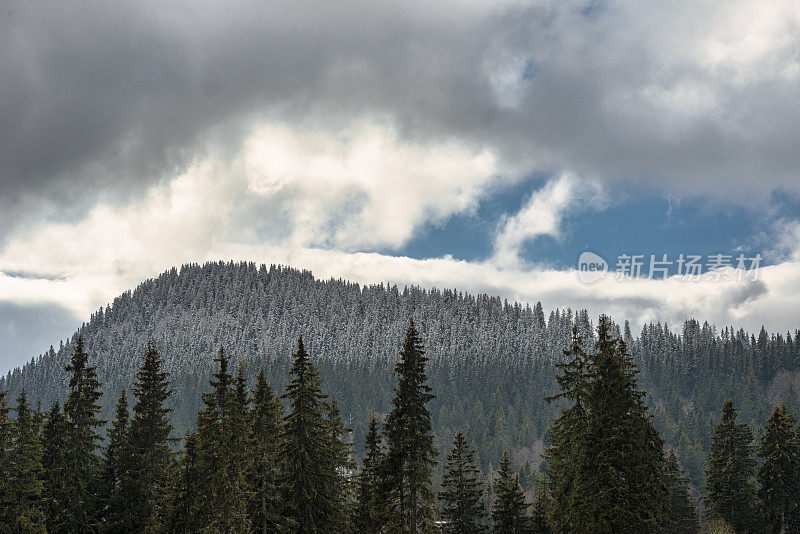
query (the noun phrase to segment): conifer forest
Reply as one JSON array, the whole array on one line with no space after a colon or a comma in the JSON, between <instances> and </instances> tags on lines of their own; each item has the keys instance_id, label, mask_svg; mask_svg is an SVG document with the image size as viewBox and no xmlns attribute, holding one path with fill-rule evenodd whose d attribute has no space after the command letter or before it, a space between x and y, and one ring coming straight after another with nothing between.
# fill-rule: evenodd
<instances>
[{"instance_id":1,"label":"conifer forest","mask_svg":"<svg viewBox=\"0 0 800 534\"><path fill-rule=\"evenodd\" d=\"M585 311L555 310L546 317L540 305L528 307L484 295L381 285L364 287L341 280L318 281L307 271L242 263L212 263L172 269L101 309L71 338L0 380L0 532L350 533L455 534L800 532L800 432L797 421L800 332L751 334L687 320L678 333L661 324L646 325L638 336L603 314L594 324Z\"/></svg>"}]
</instances>

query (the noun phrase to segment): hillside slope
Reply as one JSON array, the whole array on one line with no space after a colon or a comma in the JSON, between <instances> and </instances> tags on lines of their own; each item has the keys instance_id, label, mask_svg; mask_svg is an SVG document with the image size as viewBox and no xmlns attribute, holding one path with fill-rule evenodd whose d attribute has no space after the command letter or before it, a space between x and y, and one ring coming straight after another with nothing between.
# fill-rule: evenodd
<instances>
[{"instance_id":1,"label":"hillside slope","mask_svg":"<svg viewBox=\"0 0 800 534\"><path fill-rule=\"evenodd\" d=\"M340 280L317 281L310 272L276 266L257 266L251 263L210 263L172 269L117 298L109 307L97 311L80 330L104 388L103 405L106 419L120 390L128 387L149 342L162 353L173 382L173 423L180 434L195 420L201 392L206 391L214 353L223 345L237 363L241 361L251 379L262 366L274 388L283 388L296 338L301 335L324 376L326 393L334 395L360 443L370 412L386 413L394 381L392 369L409 318L418 323L431 359L429 376L437 398L431 404L438 445L441 451L460 427L476 446L483 467L496 464L503 449L513 450L517 466L526 474L526 463L537 466L546 427L558 408L542 400L554 392L555 366L575 324L588 338L593 326L585 311L555 310L546 317L540 305L529 307L485 295L380 285L362 286ZM757 337L741 331L714 328L689 319L677 335L662 325L649 325L634 339L626 325L621 329L641 370L640 385L649 392L648 403L654 408L657 426L695 478L699 478L714 419L723 399L731 396L757 432L771 401L784 400L797 409L796 373L800 367L800 332L783 336L760 332ZM64 368L76 336L0 379L0 389L11 389L12 399L23 386L31 399L39 397L44 404L66 396L67 378Z\"/></svg>"}]
</instances>

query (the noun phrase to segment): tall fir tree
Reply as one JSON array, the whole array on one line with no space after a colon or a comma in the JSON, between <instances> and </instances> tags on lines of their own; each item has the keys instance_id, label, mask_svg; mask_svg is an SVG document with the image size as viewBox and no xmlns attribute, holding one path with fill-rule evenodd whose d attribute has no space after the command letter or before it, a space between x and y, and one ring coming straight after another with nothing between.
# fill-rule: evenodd
<instances>
[{"instance_id":1,"label":"tall fir tree","mask_svg":"<svg viewBox=\"0 0 800 534\"><path fill-rule=\"evenodd\" d=\"M732 401L727 399L723 404L721 421L715 425L707 465L704 503L711 515L722 519L738 532L748 531L756 522L755 513L756 488L754 482L754 476L756 472L756 462L753 456L753 435L747 423L736 423L737 412Z\"/></svg>"},{"instance_id":2,"label":"tall fir tree","mask_svg":"<svg viewBox=\"0 0 800 534\"><path fill-rule=\"evenodd\" d=\"M252 519L253 532L262 534L281 533L288 529L284 513L284 504L282 500L282 489L279 483L280 475L283 468L283 460L281 456L281 437L283 414L283 405L266 381L263 369L257 375L255 388L253 394L253 414L249 431L249 445L252 456L252 468L249 474L251 496L249 512Z\"/></svg>"},{"instance_id":3,"label":"tall fir tree","mask_svg":"<svg viewBox=\"0 0 800 534\"><path fill-rule=\"evenodd\" d=\"M283 426L282 453L286 463L282 481L286 490L285 502L288 507L288 515L292 522L292 531L298 534L309 534L326 533L340 512L336 507L341 506L343 497L340 493L339 474L332 459L335 453L332 449L331 426L325 416L328 411L326 397L321 390L322 382L304 347L300 337L290 373L293 378L286 388L283 398L289 402L289 413L284 417Z\"/></svg>"},{"instance_id":4,"label":"tall fir tree","mask_svg":"<svg viewBox=\"0 0 800 534\"><path fill-rule=\"evenodd\" d=\"M442 529L445 534L484 534L488 531L486 523L486 507L483 497L484 490L482 476L475 462L475 456L474 452L467 443L462 432L458 432L455 436L452 451L447 456L444 468L444 475L440 494L441 506L441 518L444 523Z\"/></svg>"},{"instance_id":5,"label":"tall fir tree","mask_svg":"<svg viewBox=\"0 0 800 534\"><path fill-rule=\"evenodd\" d=\"M33 413L28 404L24 389L17 398L16 417L13 426L13 443L8 455L9 460L7 485L10 506L4 507L3 520L4 525L0 526L0 531L23 534L46 533L46 519L40 507L43 488L42 478L41 447L39 432L33 418Z\"/></svg>"},{"instance_id":6,"label":"tall fir tree","mask_svg":"<svg viewBox=\"0 0 800 534\"><path fill-rule=\"evenodd\" d=\"M171 394L169 387L169 374L163 371L163 361L158 351L151 344L146 351L132 388L135 401L125 453L126 473L121 482L121 493L125 499L125 513L122 524L127 531L150 532L157 530L164 519L161 508L169 479L169 472L172 465L171 438L172 427L169 421L170 409L165 406Z\"/></svg>"},{"instance_id":7,"label":"tall fir tree","mask_svg":"<svg viewBox=\"0 0 800 534\"><path fill-rule=\"evenodd\" d=\"M249 499L246 475L240 468L241 442L245 437L242 428L241 409L237 398L234 379L228 370L230 360L222 347L214 360L218 365L218 371L214 374L210 383L214 390L202 396L204 406L198 415L197 424L197 508L200 515L198 521L203 531L236 534L250 532L250 524L247 509Z\"/></svg>"},{"instance_id":8,"label":"tall fir tree","mask_svg":"<svg viewBox=\"0 0 800 534\"><path fill-rule=\"evenodd\" d=\"M575 504L575 482L577 465L576 461L585 442L588 415L586 406L589 384L589 359L583 348L583 343L577 327L573 327L570 349L564 350L564 361L555 364L560 373L555 377L561 391L556 395L545 399L549 402L562 400L567 402L562 406L560 415L552 424L547 433L549 445L545 452L547 492L553 497L548 501L548 522L558 532L568 532L577 530L581 524Z\"/></svg>"},{"instance_id":9,"label":"tall fir tree","mask_svg":"<svg viewBox=\"0 0 800 534\"><path fill-rule=\"evenodd\" d=\"M612 337L612 325L609 317L601 316L597 329L595 352L588 357L586 394L584 399L586 415L585 427L571 435L574 456L563 456L575 463L565 472L572 477L571 484L556 480L554 487L559 491L554 494L553 526L556 532L586 531L591 532L656 532L660 524L664 499L664 489L661 476L664 463L663 443L652 422L652 418L644 403L644 393L637 389L636 378L637 370L629 356L624 340ZM566 527L559 517L569 517ZM565 494L562 489L565 485L570 490Z\"/></svg>"},{"instance_id":10,"label":"tall fir tree","mask_svg":"<svg viewBox=\"0 0 800 534\"><path fill-rule=\"evenodd\" d=\"M529 534L531 530L530 520L527 514L528 505L525 501L525 497L519 484L518 478L512 470L509 455L505 450L500 463L497 478L494 483L495 500L491 511L492 527L492 534Z\"/></svg>"},{"instance_id":11,"label":"tall fir tree","mask_svg":"<svg viewBox=\"0 0 800 534\"><path fill-rule=\"evenodd\" d=\"M365 453L356 483L356 500L354 514L354 532L369 534L378 534L381 530L386 516L380 496L380 468L384 453L382 445L378 419L373 411L365 438Z\"/></svg>"},{"instance_id":12,"label":"tall fir tree","mask_svg":"<svg viewBox=\"0 0 800 534\"><path fill-rule=\"evenodd\" d=\"M100 531L105 532L125 532L124 525L118 521L126 512L127 498L122 492L121 482L126 473L126 467L125 463L128 439L129 406L126 391L123 389L117 402L111 428L107 432L107 444L105 448L101 485L104 504L100 512Z\"/></svg>"},{"instance_id":13,"label":"tall fir tree","mask_svg":"<svg viewBox=\"0 0 800 534\"><path fill-rule=\"evenodd\" d=\"M98 402L102 395L95 367L88 364L89 355L85 352L82 337L78 337L70 362L66 369L71 375L69 383L70 392L64 406L64 413L66 417L65 469L64 475L69 493L64 504L64 528L70 532L92 532L97 526L97 513L99 497L96 490L99 486L100 458L96 453L100 437L98 429L106 423L99 418L101 407Z\"/></svg>"},{"instance_id":14,"label":"tall fir tree","mask_svg":"<svg viewBox=\"0 0 800 534\"><path fill-rule=\"evenodd\" d=\"M10 416L11 410L8 404L7 398L7 391L0 391L0 521L4 525L10 520L5 517L10 514L4 512L9 510L12 504L12 497L10 485L10 471L11 467L10 452L13 440L12 421Z\"/></svg>"},{"instance_id":15,"label":"tall fir tree","mask_svg":"<svg viewBox=\"0 0 800 534\"><path fill-rule=\"evenodd\" d=\"M758 495L763 506L765 531L772 533L794 532L800 530L800 522L798 522L798 505L800 505L800 446L795 415L788 412L784 403L776 406L767 420L758 452L762 462L758 469L757 478L759 485Z\"/></svg>"},{"instance_id":16,"label":"tall fir tree","mask_svg":"<svg viewBox=\"0 0 800 534\"><path fill-rule=\"evenodd\" d=\"M199 494L201 485L200 468L197 447L197 432L189 432L185 437L184 441L183 452L179 454L176 468L172 470L172 479L170 490L166 496L163 531L178 534L192 534L202 531L201 501Z\"/></svg>"},{"instance_id":17,"label":"tall fir tree","mask_svg":"<svg viewBox=\"0 0 800 534\"><path fill-rule=\"evenodd\" d=\"M43 473L43 494L42 505L46 518L47 531L51 533L67 532L66 502L71 496L67 479L67 459L66 454L67 432L67 421L58 402L54 401L50 409L46 412L42 430L43 453L42 457Z\"/></svg>"},{"instance_id":18,"label":"tall fir tree","mask_svg":"<svg viewBox=\"0 0 800 534\"><path fill-rule=\"evenodd\" d=\"M356 467L351 455L352 444L346 440L352 430L345 425L335 398L326 406L329 444L328 449L328 463L333 467L334 477L331 482L330 492L333 498L338 500L330 519L331 523L328 530L332 534L339 534L350 533L352 526L351 508L352 494L352 486L350 482L350 474Z\"/></svg>"},{"instance_id":19,"label":"tall fir tree","mask_svg":"<svg viewBox=\"0 0 800 534\"><path fill-rule=\"evenodd\" d=\"M697 511L691 492L689 479L681 470L675 451L671 448L667 456L664 471L664 484L666 491L666 496L662 529L663 534L694 534L698 532L699 526Z\"/></svg>"},{"instance_id":20,"label":"tall fir tree","mask_svg":"<svg viewBox=\"0 0 800 534\"><path fill-rule=\"evenodd\" d=\"M434 447L430 413L426 403L434 398L427 383L426 368L427 359L422 341L412 320L407 329L399 361L395 367L398 380L390 412L385 423L387 450L382 471L384 482L384 496L389 514L389 527L404 534L416 534L434 529L434 496L432 488L432 472L437 453Z\"/></svg>"}]
</instances>

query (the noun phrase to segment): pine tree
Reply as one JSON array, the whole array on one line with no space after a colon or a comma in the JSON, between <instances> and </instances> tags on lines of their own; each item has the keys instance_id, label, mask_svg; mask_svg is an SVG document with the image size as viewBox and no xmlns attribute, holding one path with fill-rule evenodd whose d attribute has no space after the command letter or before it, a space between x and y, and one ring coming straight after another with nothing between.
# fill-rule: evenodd
<instances>
[{"instance_id":1,"label":"pine tree","mask_svg":"<svg viewBox=\"0 0 800 534\"><path fill-rule=\"evenodd\" d=\"M385 424L387 450L382 471L384 482L384 494L388 508L390 525L404 534L416 534L434 529L433 510L432 471L437 453L434 447L430 413L426 404L434 398L428 385L425 370L428 359L425 355L424 346L412 320L407 329L400 360L395 366L398 382L392 402L392 407Z\"/></svg>"},{"instance_id":2,"label":"pine tree","mask_svg":"<svg viewBox=\"0 0 800 534\"><path fill-rule=\"evenodd\" d=\"M7 524L10 520L10 514L4 513L12 506L12 497L10 485L11 465L11 461L10 457L13 438L12 423L10 416L11 410L6 399L7 395L7 391L0 391L0 522Z\"/></svg>"},{"instance_id":3,"label":"pine tree","mask_svg":"<svg viewBox=\"0 0 800 534\"><path fill-rule=\"evenodd\" d=\"M286 502L293 525L293 531L299 534L326 533L334 522L344 497L340 494L339 477L332 459L336 453L332 449L331 426L325 416L328 410L324 395L321 390L321 381L316 367L312 364L300 337L291 370L293 378L282 397L289 402L290 409L283 422L282 454L286 462L286 469L282 480L286 488Z\"/></svg>"},{"instance_id":4,"label":"pine tree","mask_svg":"<svg viewBox=\"0 0 800 534\"><path fill-rule=\"evenodd\" d=\"M350 482L350 473L355 470L356 465L352 459L352 444L346 440L352 429L346 427L343 421L335 397L327 406L327 419L329 444L328 448L329 454L328 461L333 468L334 475L330 492L338 502L333 511L333 515L330 519L331 524L328 530L331 534L338 533L347 533L351 531L352 525L351 509L352 489Z\"/></svg>"},{"instance_id":5,"label":"pine tree","mask_svg":"<svg viewBox=\"0 0 800 534\"><path fill-rule=\"evenodd\" d=\"M365 454L356 484L357 488L357 493L354 517L354 532L358 533L373 534L380 532L385 518L385 513L380 498L379 490L380 486L380 467L383 457L383 453L378 421L373 411L365 438Z\"/></svg>"},{"instance_id":6,"label":"pine tree","mask_svg":"<svg viewBox=\"0 0 800 534\"><path fill-rule=\"evenodd\" d=\"M42 457L43 475L43 511L46 517L47 531L51 533L65 532L67 521L66 512L67 508L66 503L71 496L67 476L67 459L66 455L67 433L67 420L60 407L58 401L54 401L52 407L46 412L42 432L43 453Z\"/></svg>"},{"instance_id":7,"label":"pine tree","mask_svg":"<svg viewBox=\"0 0 800 534\"><path fill-rule=\"evenodd\" d=\"M495 481L495 501L491 512L493 534L527 534L531 531L529 519L526 513L528 506L521 488L518 482L518 478L512 471L507 451L505 451L501 459L498 471L498 477Z\"/></svg>"},{"instance_id":8,"label":"pine tree","mask_svg":"<svg viewBox=\"0 0 800 534\"><path fill-rule=\"evenodd\" d=\"M287 529L286 521L283 515L284 507L281 497L281 489L279 479L283 464L281 456L281 438L283 413L283 406L267 382L262 368L256 378L256 385L253 395L253 415L249 432L249 440L252 457L252 468L249 477L251 491L250 510L254 532L264 534L281 532Z\"/></svg>"},{"instance_id":9,"label":"pine tree","mask_svg":"<svg viewBox=\"0 0 800 534\"><path fill-rule=\"evenodd\" d=\"M486 524L486 509L483 500L483 484L481 474L475 463L474 452L467 443L462 433L458 432L455 437L452 452L446 457L445 470L440 497L442 503L441 512L441 517L444 522L443 531L448 534L483 534L487 532Z\"/></svg>"},{"instance_id":10,"label":"pine tree","mask_svg":"<svg viewBox=\"0 0 800 534\"><path fill-rule=\"evenodd\" d=\"M210 383L214 391L203 395L202 399L204 406L197 417L197 509L200 515L198 521L204 531L228 534L250 532L250 522L247 514L248 494L246 475L240 468L239 457L242 453L240 445L245 436L241 426L240 407L236 397L234 379L228 371L230 359L221 348L218 355L214 360L219 366Z\"/></svg>"},{"instance_id":11,"label":"pine tree","mask_svg":"<svg viewBox=\"0 0 800 534\"><path fill-rule=\"evenodd\" d=\"M13 425L13 444L8 455L9 460L7 486L7 493L10 506L4 506L3 524L0 529L10 533L46 533L45 517L40 507L43 488L42 482L41 445L38 430L33 420L33 413L28 405L24 389L17 398L16 419Z\"/></svg>"},{"instance_id":12,"label":"pine tree","mask_svg":"<svg viewBox=\"0 0 800 534\"><path fill-rule=\"evenodd\" d=\"M183 451L178 460L176 469L172 471L172 481L166 498L163 531L178 534L193 534L201 531L201 500L199 495L201 486L197 445L198 438L196 432L189 432L184 439Z\"/></svg>"},{"instance_id":13,"label":"pine tree","mask_svg":"<svg viewBox=\"0 0 800 534\"><path fill-rule=\"evenodd\" d=\"M534 478L534 502L533 500L529 524L531 534L550 534L552 530L550 526L549 514L552 507L551 500L547 483L540 477Z\"/></svg>"},{"instance_id":14,"label":"pine tree","mask_svg":"<svg viewBox=\"0 0 800 534\"><path fill-rule=\"evenodd\" d=\"M125 458L128 442L128 431L129 411L126 391L123 389L117 402L112 426L107 432L108 441L105 450L102 478L102 493L105 503L100 513L101 523L101 532L124 532L124 526L118 523L120 517L124 514L128 500L125 495L121 494L121 482L126 473Z\"/></svg>"},{"instance_id":15,"label":"pine tree","mask_svg":"<svg viewBox=\"0 0 800 534\"><path fill-rule=\"evenodd\" d=\"M775 407L767 421L758 451L758 455L763 461L758 470L757 477L760 486L758 491L760 499L763 504L765 526L768 532L779 533L798 530L799 525L794 521L800 502L800 447L796 425L796 419L782 404Z\"/></svg>"},{"instance_id":16,"label":"pine tree","mask_svg":"<svg viewBox=\"0 0 800 534\"><path fill-rule=\"evenodd\" d=\"M732 401L728 399L723 405L721 422L715 425L711 445L706 472L706 480L704 501L711 514L722 519L729 524L738 532L746 531L754 524L756 490L753 479L756 469L756 465L751 444L753 440L752 432L746 423L736 423L737 413Z\"/></svg>"},{"instance_id":17,"label":"pine tree","mask_svg":"<svg viewBox=\"0 0 800 534\"><path fill-rule=\"evenodd\" d=\"M664 489L661 476L664 463L663 443L654 426L636 382L637 369L631 360L624 341L612 337L613 326L607 316L601 316L597 329L598 337L593 355L586 355L582 350L578 334L574 330L572 348L566 353L573 358L561 366L562 374L557 378L563 392L555 398L565 398L574 404L565 408L549 432L551 444L547 454L552 502L550 520L554 532L655 532L659 527L664 499Z\"/></svg>"},{"instance_id":18,"label":"pine tree","mask_svg":"<svg viewBox=\"0 0 800 534\"><path fill-rule=\"evenodd\" d=\"M161 509L172 463L171 438L172 427L169 421L170 408L165 407L171 393L169 386L169 374L162 370L163 361L158 351L151 345L147 349L132 389L136 401L133 407L133 416L130 423L129 434L125 450L126 474L122 479L120 493L125 499L124 509L125 513L120 522L126 531L152 531L157 529L163 519Z\"/></svg>"},{"instance_id":19,"label":"pine tree","mask_svg":"<svg viewBox=\"0 0 800 534\"><path fill-rule=\"evenodd\" d=\"M105 424L99 417L101 406L97 403L102 395L95 367L88 365L88 355L84 350L83 340L79 336L69 364L65 369L72 374L69 381L70 393L64 405L66 420L65 471L64 475L68 494L64 503L64 527L68 532L92 532L97 520L96 513L99 498L96 491L99 481L100 459L96 452L100 436L97 429Z\"/></svg>"},{"instance_id":20,"label":"pine tree","mask_svg":"<svg viewBox=\"0 0 800 534\"><path fill-rule=\"evenodd\" d=\"M689 478L684 475L680 467L674 449L670 449L666 459L664 471L664 485L666 489L666 498L662 530L663 534L695 534L698 530L698 516L689 485Z\"/></svg>"},{"instance_id":21,"label":"pine tree","mask_svg":"<svg viewBox=\"0 0 800 534\"><path fill-rule=\"evenodd\" d=\"M577 530L581 525L575 504L574 486L577 466L576 461L584 444L588 417L586 404L589 388L589 359L582 347L583 343L577 328L573 326L571 347L564 351L565 361L555 364L561 373L555 378L561 390L559 394L545 399L550 402L562 399L570 403L562 407L560 416L554 421L547 434L549 445L545 452L548 493L552 496L548 512L549 522L557 532L568 532Z\"/></svg>"}]
</instances>

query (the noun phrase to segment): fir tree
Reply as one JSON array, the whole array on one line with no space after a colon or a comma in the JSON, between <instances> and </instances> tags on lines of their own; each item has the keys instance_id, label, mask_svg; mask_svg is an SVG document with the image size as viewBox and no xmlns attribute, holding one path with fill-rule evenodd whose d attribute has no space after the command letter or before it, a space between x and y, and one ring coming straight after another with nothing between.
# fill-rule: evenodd
<instances>
[{"instance_id":1,"label":"fir tree","mask_svg":"<svg viewBox=\"0 0 800 534\"><path fill-rule=\"evenodd\" d=\"M43 453L42 457L43 473L43 511L46 517L47 531L51 533L65 532L67 521L66 512L67 508L66 503L71 496L67 479L67 459L66 454L67 432L67 422L58 402L54 401L53 405L46 413L42 431Z\"/></svg>"},{"instance_id":2,"label":"fir tree","mask_svg":"<svg viewBox=\"0 0 800 534\"><path fill-rule=\"evenodd\" d=\"M421 339L412 320L406 332L400 361L395 366L398 382L392 402L392 407L385 424L387 451L382 472L385 484L384 493L390 516L390 525L404 534L415 534L433 529L433 511L432 470L435 463L436 451L434 447L430 413L426 404L434 398L428 385L425 370L427 359Z\"/></svg>"},{"instance_id":3,"label":"fir tree","mask_svg":"<svg viewBox=\"0 0 800 534\"><path fill-rule=\"evenodd\" d=\"M192 534L201 531L201 500L199 496L201 485L201 478L199 474L199 464L197 448L197 433L191 432L185 436L183 451L177 463L177 468L173 470L173 479L166 500L164 519L164 531L179 534Z\"/></svg>"},{"instance_id":4,"label":"fir tree","mask_svg":"<svg viewBox=\"0 0 800 534\"><path fill-rule=\"evenodd\" d=\"M579 436L580 447L576 458L575 479L571 502L582 529L595 532L656 532L659 526L664 498L664 490L661 478L664 462L663 443L652 422L651 417L643 401L644 393L638 390L635 378L637 371L630 359L624 341L612 338L610 319L601 315L597 330L596 352L590 357L590 386L585 400L588 414L584 436Z\"/></svg>"},{"instance_id":5,"label":"fir tree","mask_svg":"<svg viewBox=\"0 0 800 534\"><path fill-rule=\"evenodd\" d=\"M444 522L443 532L450 534L483 534L487 532L486 524L486 509L483 500L483 486L481 474L475 463L474 452L467 443L462 433L458 432L455 437L451 453L447 456L444 468L445 470L440 497L442 503L441 512L441 517Z\"/></svg>"},{"instance_id":6,"label":"fir tree","mask_svg":"<svg viewBox=\"0 0 800 534\"><path fill-rule=\"evenodd\" d=\"M752 432L746 423L736 423L737 413L732 401L727 399L722 407L722 420L714 428L706 473L706 480L704 501L711 514L722 519L729 524L738 532L747 531L754 524L756 490L753 478L755 474L756 466L751 444L753 440Z\"/></svg>"},{"instance_id":7,"label":"fir tree","mask_svg":"<svg viewBox=\"0 0 800 534\"><path fill-rule=\"evenodd\" d=\"M800 495L800 449L795 416L787 411L786 406L782 404L775 407L767 421L758 451L758 455L763 461L758 470L757 477L760 486L758 491L760 499L763 504L765 528L768 532L779 533L799 530L796 518Z\"/></svg>"},{"instance_id":8,"label":"fir tree","mask_svg":"<svg viewBox=\"0 0 800 534\"><path fill-rule=\"evenodd\" d=\"M149 346L145 354L132 389L136 402L133 407L133 417L131 421L128 452L129 472L123 484L128 501L128 514L127 529L132 530L153 531L162 521L160 506L165 492L170 468L172 464L171 443L172 426L169 421L170 409L165 406L171 394L169 387L169 374L162 370L163 361L159 353L153 346Z\"/></svg>"},{"instance_id":9,"label":"fir tree","mask_svg":"<svg viewBox=\"0 0 800 534\"><path fill-rule=\"evenodd\" d=\"M526 512L528 507L517 477L512 471L507 450L502 456L498 472L498 477L495 481L495 501L491 512L493 534L527 534L531 531L529 519Z\"/></svg>"},{"instance_id":10,"label":"fir tree","mask_svg":"<svg viewBox=\"0 0 800 534\"><path fill-rule=\"evenodd\" d=\"M251 495L249 512L252 519L253 532L263 534L283 532L287 528L286 521L283 515L284 507L281 497L281 489L279 479L283 464L281 456L281 437L283 413L283 406L267 382L262 368L256 378L256 385L253 395L253 415L249 432L249 444L253 460L249 476Z\"/></svg>"},{"instance_id":11,"label":"fir tree","mask_svg":"<svg viewBox=\"0 0 800 534\"><path fill-rule=\"evenodd\" d=\"M385 519L385 513L380 498L380 467L383 457L383 453L378 421L373 411L365 438L365 454L357 480L357 493L354 517L354 532L369 534L376 534L380 531Z\"/></svg>"},{"instance_id":12,"label":"fir tree","mask_svg":"<svg viewBox=\"0 0 800 534\"><path fill-rule=\"evenodd\" d=\"M126 392L123 388L116 406L114 419L111 427L107 432L108 443L105 448L105 453L102 477L102 495L105 499L105 505L101 511L101 532L124 532L124 525L118 523L119 519L125 512L127 503L127 497L121 493L121 481L126 472L124 462L127 449L128 435L129 410Z\"/></svg>"},{"instance_id":13,"label":"fir tree","mask_svg":"<svg viewBox=\"0 0 800 534\"><path fill-rule=\"evenodd\" d=\"M293 378L282 397L289 402L289 413L284 417L282 445L286 468L282 481L286 488L286 502L293 525L293 531L299 534L327 533L339 511L335 508L341 505L343 496L339 493L339 475L332 460L334 453L331 440L330 425L325 417L328 407L325 401L326 397L321 390L321 380L315 366L311 362L300 337L291 370Z\"/></svg>"},{"instance_id":14,"label":"fir tree","mask_svg":"<svg viewBox=\"0 0 800 534\"><path fill-rule=\"evenodd\" d=\"M105 423L98 418L102 407L97 403L102 395L95 367L88 365L88 355L84 350L83 340L79 336L69 364L65 369L72 374L69 383L70 393L64 405L64 411L66 418L65 471L64 475L67 486L68 494L64 503L64 527L71 532L91 532L97 521L96 513L99 497L96 492L100 468L100 459L96 453L97 446L100 439L97 429Z\"/></svg>"},{"instance_id":15,"label":"fir tree","mask_svg":"<svg viewBox=\"0 0 800 534\"><path fill-rule=\"evenodd\" d=\"M250 523L247 513L248 493L246 474L240 469L241 465L238 459L242 453L241 442L244 438L239 403L236 396L234 380L228 370L229 358L221 348L218 355L214 360L219 366L210 383L213 391L202 396L204 406L197 417L197 471L199 523L204 531L230 534L250 532Z\"/></svg>"},{"instance_id":16,"label":"fir tree","mask_svg":"<svg viewBox=\"0 0 800 534\"><path fill-rule=\"evenodd\" d=\"M659 527L664 499L664 489L661 477L664 463L663 443L655 428L643 400L644 393L638 390L636 380L637 369L630 359L624 340L612 338L612 326L607 316L601 316L597 330L598 336L594 354L586 355L582 350L577 331L573 332L572 348L566 353L573 358L561 366L562 374L557 378L563 392L558 396L574 403L562 410L562 414L550 430L551 447L548 451L549 483L552 492L551 525L555 532L656 532Z\"/></svg>"},{"instance_id":17,"label":"fir tree","mask_svg":"<svg viewBox=\"0 0 800 534\"><path fill-rule=\"evenodd\" d=\"M534 478L534 502L533 500L529 524L531 534L550 534L552 530L550 524L549 513L552 507L551 500L547 483L540 477Z\"/></svg>"},{"instance_id":18,"label":"fir tree","mask_svg":"<svg viewBox=\"0 0 800 534\"><path fill-rule=\"evenodd\" d=\"M7 395L7 391L0 391L0 520L5 530L10 520L10 515L5 511L10 509L12 502L12 497L10 485L10 471L11 467L10 452L13 438L12 423L10 416L11 410L6 399Z\"/></svg>"},{"instance_id":19,"label":"fir tree","mask_svg":"<svg viewBox=\"0 0 800 534\"><path fill-rule=\"evenodd\" d=\"M339 499L333 510L328 531L332 534L349 532L351 528L351 519L348 504L351 498L351 486L349 480L349 474L355 469L355 465L351 458L351 448L352 444L346 441L347 435L352 432L343 422L335 397L327 406L327 419L329 444L328 449L329 454L328 463L332 466L334 474L329 491L333 499Z\"/></svg>"},{"instance_id":20,"label":"fir tree","mask_svg":"<svg viewBox=\"0 0 800 534\"><path fill-rule=\"evenodd\" d=\"M577 530L581 524L576 512L574 488L577 467L576 460L584 444L588 416L586 406L589 384L589 359L582 347L582 341L577 327L573 327L571 347L564 351L565 361L555 364L560 374L555 378L562 392L554 396L545 399L549 402L563 399L569 403L561 408L561 413L548 430L549 445L545 452L548 492L552 497L548 511L549 520L556 532L567 532Z\"/></svg>"},{"instance_id":21,"label":"fir tree","mask_svg":"<svg viewBox=\"0 0 800 534\"><path fill-rule=\"evenodd\" d=\"M664 485L666 489L666 497L663 522L661 531L665 534L695 534L698 530L698 518L696 508L691 494L689 478L684 475L680 467L674 449L670 449L666 459L664 471Z\"/></svg>"},{"instance_id":22,"label":"fir tree","mask_svg":"<svg viewBox=\"0 0 800 534\"><path fill-rule=\"evenodd\" d=\"M43 486L42 481L41 446L38 429L33 419L33 413L28 405L24 389L17 398L16 419L13 425L13 444L8 455L9 460L7 486L7 493L10 498L10 505L4 511L5 531L11 533L46 533L44 514L40 508Z\"/></svg>"}]
</instances>

